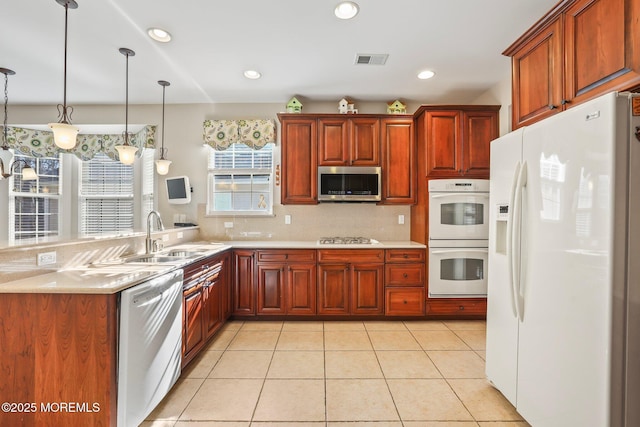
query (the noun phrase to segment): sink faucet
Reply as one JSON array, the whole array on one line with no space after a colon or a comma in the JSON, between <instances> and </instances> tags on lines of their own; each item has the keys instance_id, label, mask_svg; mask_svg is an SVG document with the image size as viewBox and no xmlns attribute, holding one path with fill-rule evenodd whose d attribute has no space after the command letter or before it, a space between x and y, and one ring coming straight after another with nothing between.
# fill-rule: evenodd
<instances>
[{"instance_id":1,"label":"sink faucet","mask_svg":"<svg viewBox=\"0 0 640 427\"><path fill-rule=\"evenodd\" d=\"M161 231L165 229L160 215L157 211L153 210L149 212L147 218L146 237L145 241L146 253L149 254L158 250L158 241L151 239L151 221L153 216L157 217L156 218L156 228Z\"/></svg>"}]
</instances>

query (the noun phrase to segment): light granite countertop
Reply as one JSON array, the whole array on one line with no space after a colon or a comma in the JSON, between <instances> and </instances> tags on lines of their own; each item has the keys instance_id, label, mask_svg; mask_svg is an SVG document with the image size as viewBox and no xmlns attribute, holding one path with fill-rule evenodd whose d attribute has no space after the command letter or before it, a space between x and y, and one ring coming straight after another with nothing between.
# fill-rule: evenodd
<instances>
[{"instance_id":1,"label":"light granite countertop","mask_svg":"<svg viewBox=\"0 0 640 427\"><path fill-rule=\"evenodd\" d=\"M369 244L320 244L316 241L226 241L224 242L196 242L174 246L163 251L176 250L199 251L201 255L188 257L173 261L152 264L139 262L124 262L124 259L51 272L0 284L0 293L62 293L85 294L113 294L155 277L199 260L233 248L256 249L425 249L426 245L408 241L392 241L376 242Z\"/></svg>"}]
</instances>

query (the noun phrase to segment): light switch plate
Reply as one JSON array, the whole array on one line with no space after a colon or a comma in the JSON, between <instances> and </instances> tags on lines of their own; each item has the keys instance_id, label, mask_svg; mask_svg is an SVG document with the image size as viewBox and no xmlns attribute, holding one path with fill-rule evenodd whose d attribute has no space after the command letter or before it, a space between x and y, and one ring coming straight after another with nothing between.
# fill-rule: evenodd
<instances>
[{"instance_id":1,"label":"light switch plate","mask_svg":"<svg viewBox=\"0 0 640 427\"><path fill-rule=\"evenodd\" d=\"M286 225L290 225L291 223L291 215L286 214L284 220L285 218L285 223Z\"/></svg>"},{"instance_id":2,"label":"light switch plate","mask_svg":"<svg viewBox=\"0 0 640 427\"><path fill-rule=\"evenodd\" d=\"M401 214L402 215L398 215L398 224L403 225L405 224L405 216Z\"/></svg>"}]
</instances>

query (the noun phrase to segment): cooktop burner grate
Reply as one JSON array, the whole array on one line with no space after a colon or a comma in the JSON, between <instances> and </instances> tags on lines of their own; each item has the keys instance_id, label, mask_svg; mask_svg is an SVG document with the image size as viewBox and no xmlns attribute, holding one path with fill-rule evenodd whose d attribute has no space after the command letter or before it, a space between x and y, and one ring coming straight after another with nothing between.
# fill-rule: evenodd
<instances>
[{"instance_id":1,"label":"cooktop burner grate","mask_svg":"<svg viewBox=\"0 0 640 427\"><path fill-rule=\"evenodd\" d=\"M322 237L318 240L320 244L372 244L372 240L369 238L363 237Z\"/></svg>"}]
</instances>

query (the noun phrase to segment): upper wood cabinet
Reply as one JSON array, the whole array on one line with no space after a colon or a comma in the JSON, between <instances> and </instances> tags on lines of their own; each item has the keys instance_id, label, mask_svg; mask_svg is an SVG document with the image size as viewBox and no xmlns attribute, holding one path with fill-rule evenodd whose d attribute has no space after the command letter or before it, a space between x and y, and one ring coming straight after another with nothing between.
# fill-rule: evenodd
<instances>
[{"instance_id":1,"label":"upper wood cabinet","mask_svg":"<svg viewBox=\"0 0 640 427\"><path fill-rule=\"evenodd\" d=\"M502 54L512 57L512 125L513 129L528 125L609 91L634 89L640 86L640 24L637 18L640 14L640 0L567 0L560 3L507 49Z\"/></svg>"},{"instance_id":2,"label":"upper wood cabinet","mask_svg":"<svg viewBox=\"0 0 640 427\"><path fill-rule=\"evenodd\" d=\"M415 204L415 172L416 166L413 115L386 115L364 114L353 115L331 114L288 114L282 113L277 115L281 123L282 158L281 197L281 204L317 204L317 166L381 166L383 175L381 204Z\"/></svg>"},{"instance_id":3,"label":"upper wood cabinet","mask_svg":"<svg viewBox=\"0 0 640 427\"><path fill-rule=\"evenodd\" d=\"M382 204L414 204L416 200L416 163L413 119L409 117L402 118L385 118L381 120L383 162L382 167Z\"/></svg>"},{"instance_id":4,"label":"upper wood cabinet","mask_svg":"<svg viewBox=\"0 0 640 427\"><path fill-rule=\"evenodd\" d=\"M281 186L281 204L317 204L317 123L315 118L305 118L278 114L281 124L281 139L282 143L281 160L282 167Z\"/></svg>"},{"instance_id":5,"label":"upper wood cabinet","mask_svg":"<svg viewBox=\"0 0 640 427\"><path fill-rule=\"evenodd\" d=\"M376 118L360 118L335 117L318 119L318 161L320 166L380 166L380 120Z\"/></svg>"},{"instance_id":6,"label":"upper wood cabinet","mask_svg":"<svg viewBox=\"0 0 640 427\"><path fill-rule=\"evenodd\" d=\"M423 105L416 112L418 143L424 145L426 172L426 177L455 177L488 178L490 162L490 142L499 136L498 119L498 112L501 106L484 105L452 106Z\"/></svg>"}]
</instances>

